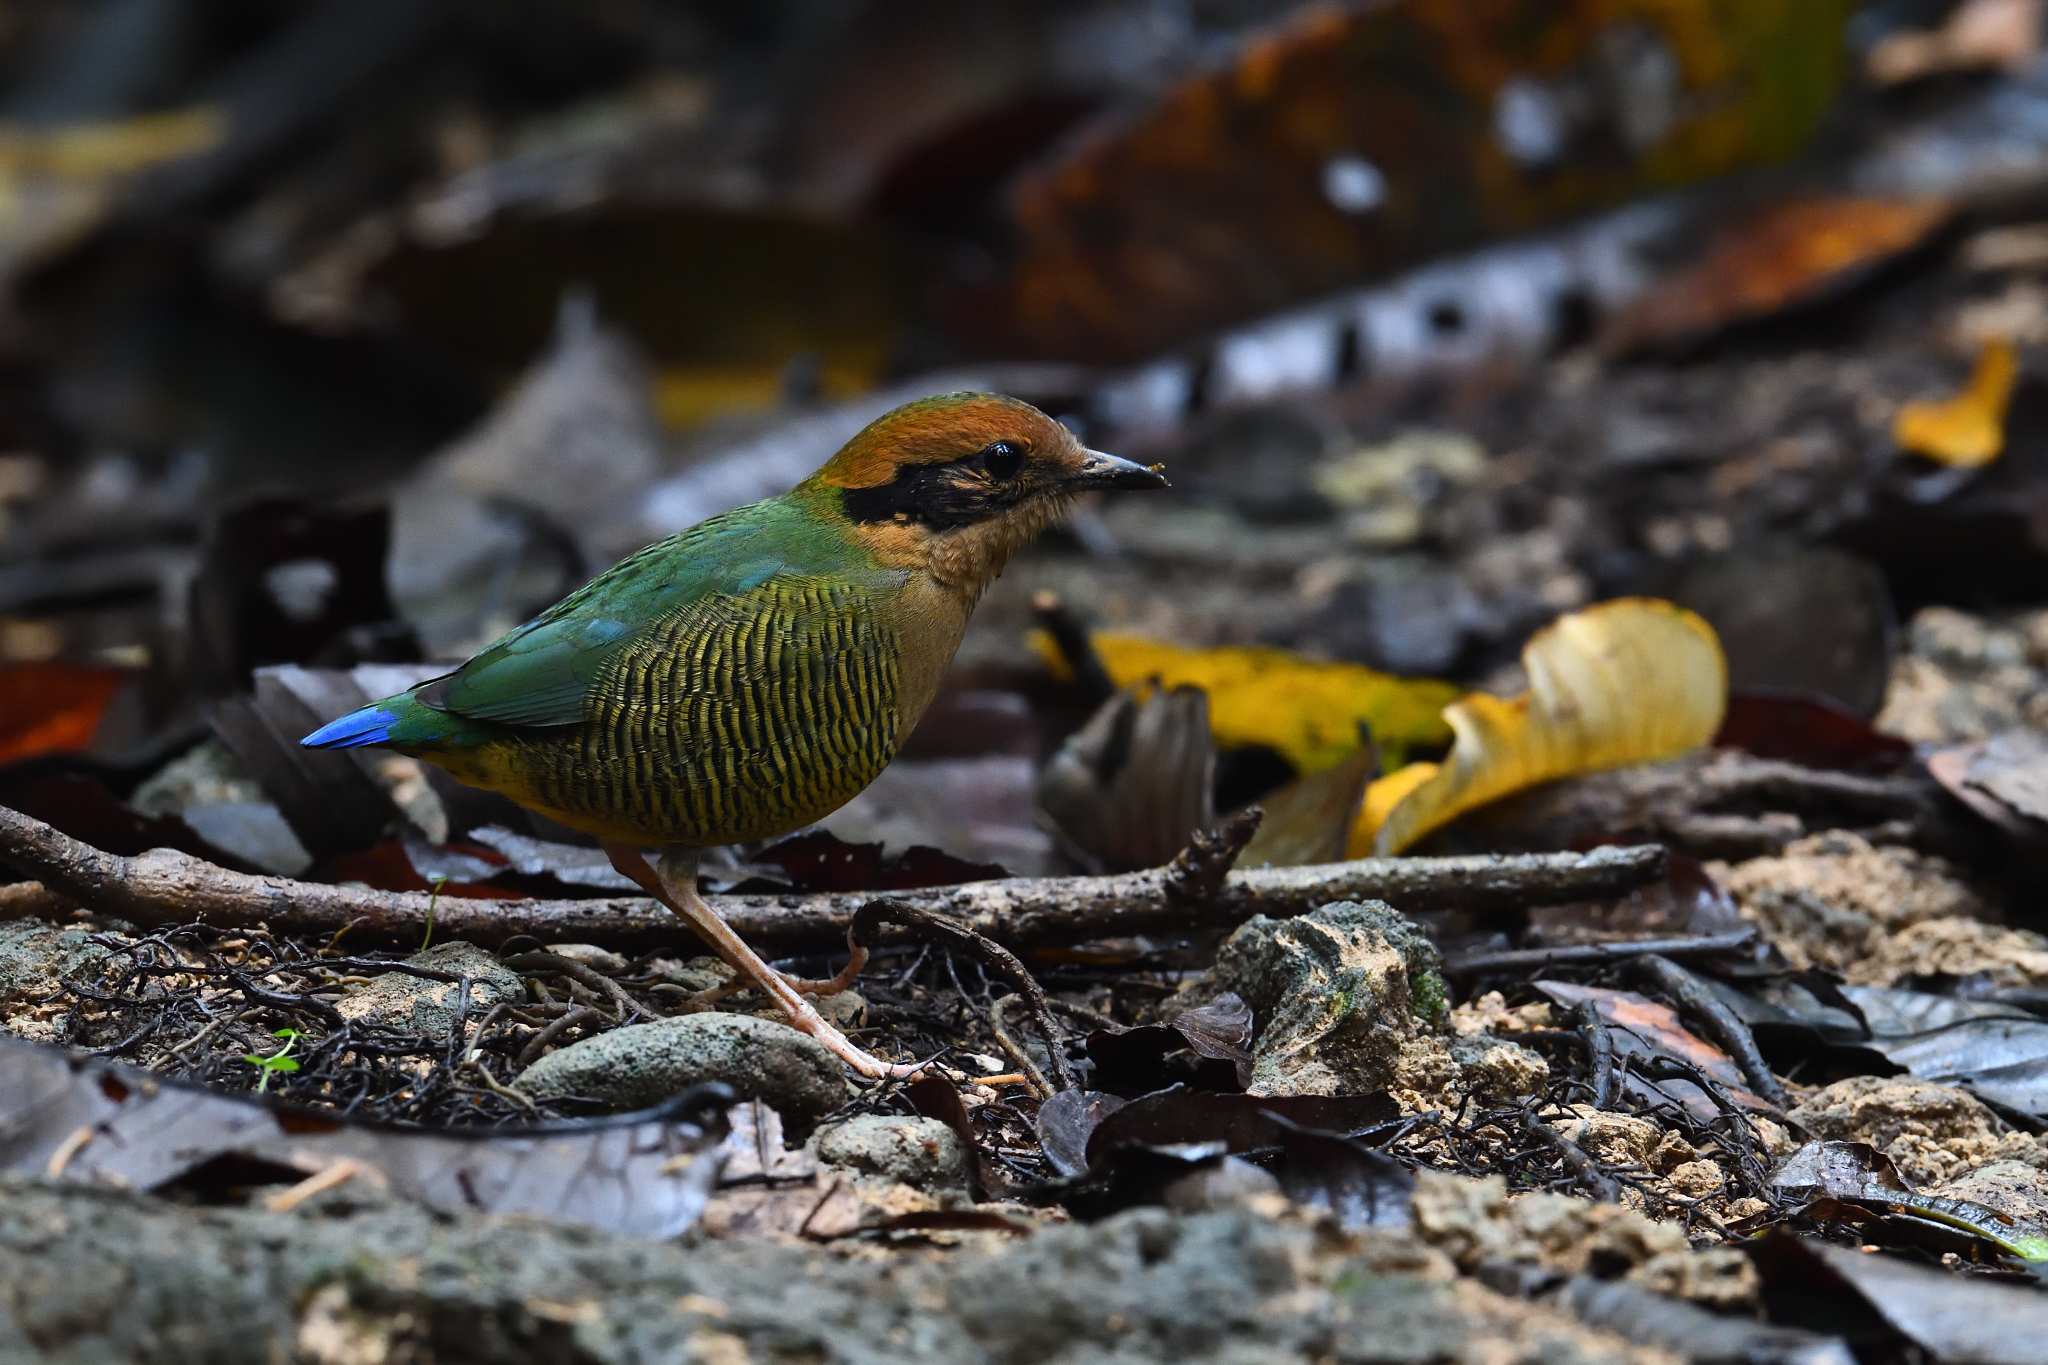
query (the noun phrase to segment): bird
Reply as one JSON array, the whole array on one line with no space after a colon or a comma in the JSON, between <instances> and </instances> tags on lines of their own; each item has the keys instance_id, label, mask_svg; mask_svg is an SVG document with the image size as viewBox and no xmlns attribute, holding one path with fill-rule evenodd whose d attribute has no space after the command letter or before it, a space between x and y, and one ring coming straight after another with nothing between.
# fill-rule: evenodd
<instances>
[{"instance_id":1,"label":"bird","mask_svg":"<svg viewBox=\"0 0 2048 1365\"><path fill-rule=\"evenodd\" d=\"M299 741L314 750L383 746L421 759L596 839L616 869L691 927L725 962L861 1076L879 1079L914 1075L919 1064L890 1062L863 1051L818 1012L807 997L846 988L862 969L863 950L827 982L789 978L762 959L697 892L697 867L704 849L777 837L818 822L869 785L895 755L935 695L976 605L1011 557L1090 490L1166 488L1163 471L1087 447L1069 428L1021 399L966 391L915 399L874 419L791 491L719 514L637 551L447 672L337 718Z\"/></svg>"}]
</instances>

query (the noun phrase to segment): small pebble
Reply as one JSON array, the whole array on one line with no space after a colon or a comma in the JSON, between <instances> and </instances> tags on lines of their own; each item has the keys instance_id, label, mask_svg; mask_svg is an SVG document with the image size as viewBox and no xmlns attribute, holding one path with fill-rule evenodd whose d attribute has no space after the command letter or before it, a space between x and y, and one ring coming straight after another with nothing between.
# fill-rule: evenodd
<instances>
[{"instance_id":1,"label":"small pebble","mask_svg":"<svg viewBox=\"0 0 2048 1365\"><path fill-rule=\"evenodd\" d=\"M929 1118L876 1115L860 1115L819 1129L811 1142L817 1158L823 1163L925 1189L965 1187L967 1158L956 1134L942 1121Z\"/></svg>"}]
</instances>

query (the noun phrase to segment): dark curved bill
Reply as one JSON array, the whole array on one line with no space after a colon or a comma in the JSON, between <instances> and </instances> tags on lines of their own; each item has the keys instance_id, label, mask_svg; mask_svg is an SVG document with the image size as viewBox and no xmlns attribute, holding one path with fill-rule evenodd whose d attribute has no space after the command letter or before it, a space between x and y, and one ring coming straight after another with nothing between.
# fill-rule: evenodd
<instances>
[{"instance_id":1,"label":"dark curved bill","mask_svg":"<svg viewBox=\"0 0 2048 1365\"><path fill-rule=\"evenodd\" d=\"M1086 488L1170 488L1168 480L1157 470L1108 453L1089 449L1084 452L1084 461L1068 482L1075 486Z\"/></svg>"}]
</instances>

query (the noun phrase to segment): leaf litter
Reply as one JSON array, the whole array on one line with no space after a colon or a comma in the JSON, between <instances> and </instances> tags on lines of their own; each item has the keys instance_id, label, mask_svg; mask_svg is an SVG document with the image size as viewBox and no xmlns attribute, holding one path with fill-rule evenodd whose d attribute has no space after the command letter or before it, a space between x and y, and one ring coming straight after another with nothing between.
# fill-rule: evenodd
<instances>
[{"instance_id":1,"label":"leaf litter","mask_svg":"<svg viewBox=\"0 0 2048 1365\"><path fill-rule=\"evenodd\" d=\"M1685 5L1525 7L1543 41L1372 8L1244 33L1206 10L1124 35L1144 59L1105 79L1064 13L1027 16L997 89L1037 79L1045 106L962 108L950 82L901 82L898 118L863 117L849 81L947 53L955 28L849 21L866 62L738 60L772 28L641 31L637 50L730 55L612 92L565 54L550 79L605 97L564 110L498 37L446 46L366 8L358 53L421 63L475 94L459 116L396 91L398 133L311 82L228 80L286 101L306 159L253 155L274 132L246 97L6 126L0 264L38 346L0 338L9 376L0 461L0 800L116 854L173 844L218 865L423 898L408 947L295 928L289 881L264 924L128 926L28 881L0 885L0 996L9 1042L8 1180L156 1192L140 1209L307 1203L343 1223L416 1203L459 1220L486 1209L658 1239L694 1226L702 1261L795 1245L815 1261L997 1275L1034 1243L1108 1256L1120 1237L1285 1245L1313 1273L1285 1319L1309 1355L1355 1337L1383 1278L1418 1305L1434 1283L1531 1358L1701 1359L2006 1358L2038 1337L2038 1290L2007 1284L2045 1210L2041 1044L2048 946L2033 924L2048 653L2040 600L2040 410L2022 224L1981 229L1972 213L2019 159L1923 151L1975 117L2024 138L2025 76L1878 101L1822 167L1534 240L1518 232L1788 148L1838 83L1841 12ZM1605 901L1311 907L1287 929L1149 921L1002 956L977 937L905 930L827 1010L863 1041L943 1068L908 1085L723 1096L650 1116L522 1081L569 1049L743 1018L758 1003L684 943L515 941L486 950L447 933L446 906L617 895L603 858L563 830L400 763L299 751L294 736L514 622L640 540L790 482L894 395L970 383L1011 389L1075 418L1092 444L1167 461L1182 492L1171 508L1092 507L997 586L927 725L874 799L781 846L730 850L710 883L785 900L1129 870L1193 904L1215 896L1229 864L1317 873L1348 850L1564 853L1643 838L1673 849L1659 878ZM1371 80L1388 36L1429 40L1413 77L1497 133L1532 108L1563 116L1555 149L1511 139L1512 179L1445 143L1433 198L1467 191L1481 254L1334 294L1441 245L1413 203L1412 95ZM1997 27L1884 33L1885 82L1916 86L1945 64L2023 69L2022 5ZM164 48L213 73L292 69L284 19ZM990 1308L1011 1348L1043 1330L1045 1283ZM993 340L1055 337L1059 365L987 365ZM846 955L831 935L789 946L791 972L830 975ZM699 1351L767 1340L760 1325L709 1315ZM537 22L567 55L612 41L558 15ZM203 190L220 220L162 234L163 213ZM1029 637L1048 590L1070 605L1056 648ZM30 22L0 38L0 64L40 67ZM810 69L800 100L731 73ZM595 1321L591 1307L532 1300L526 1322ZM936 205L923 182L940 175L988 213ZM653 269L663 242L722 279ZM1662 105L1613 64L1686 87Z\"/></svg>"}]
</instances>

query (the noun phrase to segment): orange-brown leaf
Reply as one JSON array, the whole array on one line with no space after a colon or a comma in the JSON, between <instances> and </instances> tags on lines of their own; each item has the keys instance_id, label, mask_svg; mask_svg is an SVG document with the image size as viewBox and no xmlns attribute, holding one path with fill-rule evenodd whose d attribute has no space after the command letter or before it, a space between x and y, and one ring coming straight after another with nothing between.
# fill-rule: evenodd
<instances>
[{"instance_id":1,"label":"orange-brown leaf","mask_svg":"<svg viewBox=\"0 0 2048 1365\"><path fill-rule=\"evenodd\" d=\"M1442 3L1314 5L1245 45L1231 63L1174 85L1136 115L1101 125L1015 189L1011 206L1021 254L1007 292L1022 344L1062 358L1132 359L1186 337L1460 248L1797 150L1829 102L1841 69L1844 0L1446 0ZM1663 102L1613 78L1617 62L1669 82ZM971 312L978 339L986 339L988 311Z\"/></svg>"},{"instance_id":2,"label":"orange-brown leaf","mask_svg":"<svg viewBox=\"0 0 2048 1365\"><path fill-rule=\"evenodd\" d=\"M1742 219L1715 237L1697 261L1675 273L1611 322L1602 341L1612 350L1698 338L1740 321L1765 317L1841 290L1929 240L1950 217L1950 205L1936 199L1835 196L1782 200Z\"/></svg>"},{"instance_id":3,"label":"orange-brown leaf","mask_svg":"<svg viewBox=\"0 0 2048 1365\"><path fill-rule=\"evenodd\" d=\"M122 670L110 667L50 662L19 663L0 669L0 762L86 749L91 743L107 707L128 675Z\"/></svg>"}]
</instances>

